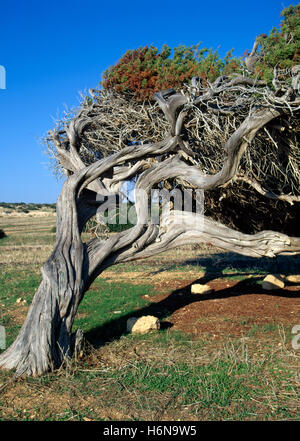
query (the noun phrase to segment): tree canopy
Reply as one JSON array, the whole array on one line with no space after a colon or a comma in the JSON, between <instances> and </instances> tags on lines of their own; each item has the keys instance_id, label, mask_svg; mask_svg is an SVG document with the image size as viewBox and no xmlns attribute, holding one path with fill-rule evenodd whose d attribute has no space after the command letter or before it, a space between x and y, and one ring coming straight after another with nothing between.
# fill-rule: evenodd
<instances>
[{"instance_id":1,"label":"tree canopy","mask_svg":"<svg viewBox=\"0 0 300 441\"><path fill-rule=\"evenodd\" d=\"M228 95L228 102L238 99L247 105L240 105L231 112L207 112L192 105L189 111L190 121L185 127L184 136L194 152L197 161L206 172L216 172L222 166L224 133L228 136L241 123L252 106L262 102L270 92L281 96L287 85L297 81L297 68L300 50L300 4L282 10L282 21L279 28L273 28L268 34L260 34L255 40L252 50L246 50L242 58L234 57L232 49L222 60L216 51L196 45L190 47L180 46L172 50L166 45L160 50L152 46L127 51L121 59L103 74L102 88L92 91L83 103L81 111L85 113L93 102L97 101L97 112L93 109L95 122L85 130L85 147L80 149L79 154L84 164L89 164L95 160L133 144L157 142L168 132L168 125L162 116L162 112L155 100L155 93L171 88L181 93L191 94L191 80L196 81L200 91L210 87L219 78L247 77L262 89L258 93L255 88L236 86L234 93ZM206 214L246 233L252 233L266 227L295 235L298 230L299 205L294 203L296 199L283 197L284 193L298 198L300 181L299 168L299 124L295 113L288 115L280 116L261 131L246 151L241 161L239 175L225 187L217 187L206 194ZM48 146L57 160L56 148L50 135ZM74 115L70 114L59 126L62 130ZM218 99L226 99L226 92L214 98L214 105L218 106Z\"/></svg>"},{"instance_id":2,"label":"tree canopy","mask_svg":"<svg viewBox=\"0 0 300 441\"><path fill-rule=\"evenodd\" d=\"M213 82L218 76L245 72L246 67L245 60L251 53L247 48L242 57L233 57L233 49L227 52L225 57L221 58L216 50L204 47L199 43L193 46L187 46L181 45L172 49L166 45L159 49L151 45L133 50L128 50L116 64L112 66L103 73L102 86L107 90L111 90L126 96L133 96L140 101L153 99L153 93L170 88L181 89L194 77L199 76L205 84L206 81ZM285 8L281 14L283 18L279 29L275 27L267 34L261 34L258 39L259 54L256 49L252 55L259 57L255 65L255 69L251 73L251 77L257 77L271 84L273 77L273 68L282 69L290 68L300 63L300 5Z\"/></svg>"},{"instance_id":3,"label":"tree canopy","mask_svg":"<svg viewBox=\"0 0 300 441\"><path fill-rule=\"evenodd\" d=\"M299 129L300 96L299 92L300 66L296 64L299 45L299 6L287 8L283 16L282 35L258 36L251 51L231 72L231 55L222 63L213 51L202 52L198 47L177 49L176 56L170 58L166 46L160 53L154 48L145 48L129 54L106 74L107 83L84 99L79 110L66 115L49 134L46 141L50 153L67 176L57 203L57 228L55 248L42 269L42 281L35 295L26 320L15 342L0 357L0 366L9 369L15 368L17 375L37 375L60 366L75 352L82 339L82 332L72 333L72 325L79 305L85 293L98 275L111 265L149 257L179 246L205 242L228 251L254 257L275 257L281 254L300 254L300 240L296 215L300 200L300 176ZM83 241L81 234L87 224L105 205L111 196L119 208L122 197L117 198L124 183L129 180L134 183L136 222L104 239L96 236L87 242ZM205 191L205 212L181 209L164 196L163 190L190 190L195 202ZM161 191L163 206L169 209L159 211L158 221L153 223L150 208L153 189ZM275 47L280 50L282 38L293 48L285 53L285 59L278 64ZM162 85L167 88L149 95Z\"/></svg>"}]
</instances>

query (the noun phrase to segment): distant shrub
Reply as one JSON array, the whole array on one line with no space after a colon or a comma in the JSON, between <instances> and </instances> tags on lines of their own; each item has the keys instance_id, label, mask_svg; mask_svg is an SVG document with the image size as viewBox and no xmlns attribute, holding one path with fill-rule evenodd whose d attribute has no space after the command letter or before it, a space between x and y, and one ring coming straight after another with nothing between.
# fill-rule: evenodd
<instances>
[{"instance_id":1,"label":"distant shrub","mask_svg":"<svg viewBox=\"0 0 300 441\"><path fill-rule=\"evenodd\" d=\"M50 233L56 233L56 226L53 226L50 231L52 232Z\"/></svg>"},{"instance_id":2,"label":"distant shrub","mask_svg":"<svg viewBox=\"0 0 300 441\"><path fill-rule=\"evenodd\" d=\"M51 204L31 203L26 204L22 202L11 203L1 202L0 203L0 207L7 209L16 210L17 212L28 213L31 211L46 210L56 210L56 205L55 203Z\"/></svg>"},{"instance_id":3,"label":"distant shrub","mask_svg":"<svg viewBox=\"0 0 300 441\"><path fill-rule=\"evenodd\" d=\"M5 232L1 229L0 230L0 239L5 238L3 237L7 237L6 236Z\"/></svg>"}]
</instances>

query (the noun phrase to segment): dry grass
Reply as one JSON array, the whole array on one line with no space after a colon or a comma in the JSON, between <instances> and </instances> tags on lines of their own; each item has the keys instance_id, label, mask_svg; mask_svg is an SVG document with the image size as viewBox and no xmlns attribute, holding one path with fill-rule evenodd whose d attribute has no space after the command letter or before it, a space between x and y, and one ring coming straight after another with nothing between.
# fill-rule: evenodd
<instances>
[{"instance_id":1,"label":"dry grass","mask_svg":"<svg viewBox=\"0 0 300 441\"><path fill-rule=\"evenodd\" d=\"M0 265L4 265L8 267L12 267L18 265L27 267L33 265L41 265L49 256L53 248L55 241L55 233L51 232L56 223L56 216L52 213L42 212L40 216L37 211L32 214L27 214L15 213L11 215L0 216L0 226L5 232L7 236L0 243Z\"/></svg>"},{"instance_id":2,"label":"dry grass","mask_svg":"<svg viewBox=\"0 0 300 441\"><path fill-rule=\"evenodd\" d=\"M117 337L98 348L88 346L83 358L71 361L57 371L38 378L19 379L12 382L11 372L0 371L0 420L145 420L149 421L240 420L299 420L300 359L299 352L292 349L289 335L286 329L278 327L260 328L256 332L240 338L230 338L225 335L213 340L205 333L199 338L170 329L143 336L125 335ZM31 218L23 217L0 218L0 226L9 236L0 246L0 270L22 278L23 265L28 273L35 273L51 252L55 239L55 234L50 232L55 223L55 217ZM129 290L140 284L148 284L155 288L156 283L166 287L175 280L199 278L201 268L189 263L199 255L199 249L187 248L166 253L153 260L119 266L103 273L98 282L116 284L121 288L126 282ZM26 315L30 303L17 305L14 301L0 306L9 319L8 326L17 327L21 325ZM80 311L79 319L90 320L87 311ZM210 249L203 247L200 252L210 260ZM220 256L215 255L213 261L217 266L223 262ZM120 308L112 303L108 313ZM188 263L185 267L179 267L183 259ZM104 326L110 327L108 320ZM99 305L104 309L103 301Z\"/></svg>"},{"instance_id":3,"label":"dry grass","mask_svg":"<svg viewBox=\"0 0 300 441\"><path fill-rule=\"evenodd\" d=\"M28 214L17 213L2 216L0 212L0 228L5 231L7 238L1 240L0 245L0 265L12 266L17 265L27 267L33 265L35 266L43 264L49 256L55 243L55 232L51 231L56 224L56 218L55 213L34 211ZM201 248L201 253L210 253L212 248L211 246L204 245L200 247L187 246L185 250L179 250L169 251L159 256L155 259L157 268L165 264L170 262L170 256L172 256L172 263L179 263L185 259L191 259L196 258ZM147 264L147 260L140 262L139 267L143 270L144 261ZM89 240L90 236L84 232L84 240Z\"/></svg>"},{"instance_id":4,"label":"dry grass","mask_svg":"<svg viewBox=\"0 0 300 441\"><path fill-rule=\"evenodd\" d=\"M281 336L277 334L277 340L270 344L267 338L258 342L253 339L236 341L228 340L212 348L209 342L198 342L185 339L181 340L166 336L167 342L154 337L145 339L129 339L123 338L97 350L90 348L90 352L83 360L75 361L56 372L37 379L22 379L9 385L0 397L2 419L52 420L115 420L180 421L215 419L271 420L282 419L296 419L299 412L299 379L294 373L294 367L299 365L299 358L286 342L279 344ZM284 370L285 365L290 365L291 376L288 376ZM226 399L227 387L230 391L230 398ZM184 388L190 392L186 396Z\"/></svg>"}]
</instances>

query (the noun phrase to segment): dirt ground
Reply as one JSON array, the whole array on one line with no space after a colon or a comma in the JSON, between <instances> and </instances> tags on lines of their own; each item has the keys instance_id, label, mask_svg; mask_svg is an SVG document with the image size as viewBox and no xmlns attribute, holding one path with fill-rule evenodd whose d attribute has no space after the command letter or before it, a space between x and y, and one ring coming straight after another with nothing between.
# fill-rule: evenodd
<instances>
[{"instance_id":1,"label":"dirt ground","mask_svg":"<svg viewBox=\"0 0 300 441\"><path fill-rule=\"evenodd\" d=\"M258 277L247 276L241 280L231 280L225 276L210 280L204 279L204 274L190 272L166 272L155 275L142 273L120 273L116 274L105 272L105 280L116 280L133 283L150 283L158 294L150 297L146 296L154 305L154 311L169 312L167 322L172 330L178 330L193 334L196 338L208 334L216 339L222 339L225 335L231 337L241 337L256 327L257 332L271 330L273 326L280 325L291 328L296 324L300 323L300 284L286 282L284 289L265 291L258 282ZM205 283L214 290L209 294L191 294L191 287L192 283Z\"/></svg>"},{"instance_id":2,"label":"dirt ground","mask_svg":"<svg viewBox=\"0 0 300 441\"><path fill-rule=\"evenodd\" d=\"M174 291L170 294L158 295L151 299L154 301L172 305L175 310L170 319L174 328L200 336L204 333L210 333L216 338L225 335L239 337L252 328L254 324L262 325L273 324L280 324L289 326L298 323L300 315L300 292L298 286L287 286L286 289L266 292L260 287L246 282L221 280L208 281L209 286L214 289L213 293L207 295L195 294L190 294L190 285L185 282L174 282Z\"/></svg>"},{"instance_id":3,"label":"dirt ground","mask_svg":"<svg viewBox=\"0 0 300 441\"><path fill-rule=\"evenodd\" d=\"M11 380L9 372L0 371L0 419L7 420L142 420L149 421L231 419L297 419L299 414L299 352L291 348L291 328L300 323L300 283L286 282L284 290L264 291L260 283L266 274L299 274L300 258L252 259L223 252L210 246L204 245L198 248L175 249L151 259L111 267L98 276L108 282L118 283L122 286L143 285L148 289L140 291L147 301L141 309L137 308L137 314L159 316L162 329L167 329L167 333L158 333L143 339L119 338L123 331L114 323L116 330L113 340L99 346L91 346L84 357L57 371L37 378ZM2 270L40 273L40 267L51 252L55 239L53 229L55 216L42 218L0 218L0 224L7 233L7 240L1 245L0 264ZM30 303L12 303L6 312L13 326L20 326L24 322ZM207 284L214 290L209 294L191 294L191 285L195 283ZM181 364L191 367L192 383L185 383ZM213 369L217 363L224 375L221 379L220 394ZM199 395L182 400L181 394L186 386ZM232 374L237 363L249 366L248 374L238 371ZM159 390L176 375L166 393ZM240 381L239 396L234 395L236 381ZM145 394L144 378L151 378L148 389ZM17 296L24 298L21 283ZM223 396L235 396L224 404ZM201 377L201 371L208 366L212 366ZM203 404L208 398L215 406ZM228 379L222 364L228 366ZM100 288L96 284L91 290Z\"/></svg>"}]
</instances>

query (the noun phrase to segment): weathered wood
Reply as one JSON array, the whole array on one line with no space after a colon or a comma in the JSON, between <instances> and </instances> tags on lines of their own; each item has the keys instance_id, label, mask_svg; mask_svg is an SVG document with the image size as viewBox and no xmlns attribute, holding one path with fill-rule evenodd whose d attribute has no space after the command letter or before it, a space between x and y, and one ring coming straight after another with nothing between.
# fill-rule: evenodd
<instances>
[{"instance_id":1,"label":"weathered wood","mask_svg":"<svg viewBox=\"0 0 300 441\"><path fill-rule=\"evenodd\" d=\"M238 176L241 158L259 131L279 116L296 108L299 99L294 88L292 94L289 88L281 98L271 93L258 105L249 104L249 94L259 94L257 87L265 85L260 82L240 76L229 78L222 76L196 97L197 79L192 81L192 102L184 95L171 90L156 94L156 99L169 125L169 133L163 140L136 145L131 145L116 150L110 155L103 154L101 158L89 165L85 164L80 153L86 130L97 121L92 104L91 113L83 109L70 123L62 139L59 131L52 133L58 159L69 177L64 184L57 205L57 240L54 250L42 269L42 282L35 295L24 324L15 342L0 357L0 368L16 369L16 375L38 375L61 366L65 359L72 356L76 339L72 335L72 325L79 305L86 291L97 276L108 267L115 264L149 257L181 245L208 242L222 249L253 257L273 257L280 254L294 254L300 252L300 239L272 231L264 231L251 235L243 234L199 214L175 210L161 214L160 225L152 225L148 212L151 190L169 181L195 189L208 190L225 185ZM245 108L246 104L250 106L242 121L223 143L224 157L222 167L216 173L204 171L195 160L193 147L183 136L190 111L193 107L212 109L216 112L234 112ZM97 211L102 202L98 195L114 194L125 180L136 177L135 195L136 199L137 225L103 240L96 238L86 244L82 244L81 233L84 225ZM219 105L214 99L226 90L235 93L246 90L246 98L235 103Z\"/></svg>"}]
</instances>

